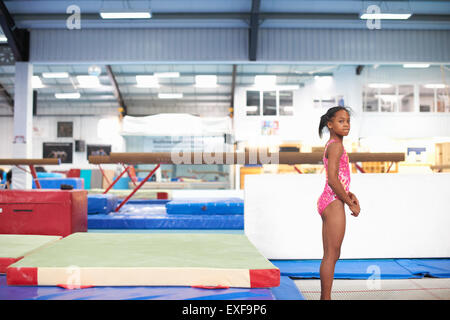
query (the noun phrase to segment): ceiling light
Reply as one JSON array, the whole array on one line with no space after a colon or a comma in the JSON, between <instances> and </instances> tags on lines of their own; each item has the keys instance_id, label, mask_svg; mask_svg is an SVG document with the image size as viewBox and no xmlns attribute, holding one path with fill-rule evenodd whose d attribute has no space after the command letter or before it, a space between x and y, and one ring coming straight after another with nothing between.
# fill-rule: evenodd
<instances>
[{"instance_id":1,"label":"ceiling light","mask_svg":"<svg viewBox=\"0 0 450 320\"><path fill-rule=\"evenodd\" d=\"M194 77L196 82L195 86L197 87L206 88L210 88L217 87L217 76L215 75L198 75Z\"/></svg>"},{"instance_id":2,"label":"ceiling light","mask_svg":"<svg viewBox=\"0 0 450 320\"><path fill-rule=\"evenodd\" d=\"M431 89L442 89L446 87L445 84L427 84L423 86L426 88Z\"/></svg>"},{"instance_id":3,"label":"ceiling light","mask_svg":"<svg viewBox=\"0 0 450 320\"><path fill-rule=\"evenodd\" d=\"M389 88L393 86L391 84L381 83L371 83L367 85L369 86L367 87L372 88Z\"/></svg>"},{"instance_id":4,"label":"ceiling light","mask_svg":"<svg viewBox=\"0 0 450 320\"><path fill-rule=\"evenodd\" d=\"M80 93L76 92L77 93L55 93L55 98L58 99L79 99L80 97Z\"/></svg>"},{"instance_id":5,"label":"ceiling light","mask_svg":"<svg viewBox=\"0 0 450 320\"><path fill-rule=\"evenodd\" d=\"M159 88L159 85L157 77L148 75L137 75L136 78L137 85L138 87L153 88Z\"/></svg>"},{"instance_id":6,"label":"ceiling light","mask_svg":"<svg viewBox=\"0 0 450 320\"><path fill-rule=\"evenodd\" d=\"M100 87L101 85L97 76L87 75L83 75L85 76L78 76L76 77L80 87L87 88L93 88Z\"/></svg>"},{"instance_id":7,"label":"ceiling light","mask_svg":"<svg viewBox=\"0 0 450 320\"><path fill-rule=\"evenodd\" d=\"M183 95L182 93L159 93L158 96L158 98L163 99L180 99L184 96Z\"/></svg>"},{"instance_id":8,"label":"ceiling light","mask_svg":"<svg viewBox=\"0 0 450 320\"><path fill-rule=\"evenodd\" d=\"M365 13L361 15L360 14L360 19L377 19L396 20L403 20L408 19L410 18L412 14L408 13L404 14L405 13Z\"/></svg>"},{"instance_id":9,"label":"ceiling light","mask_svg":"<svg viewBox=\"0 0 450 320\"><path fill-rule=\"evenodd\" d=\"M32 79L32 87L35 88L42 88L45 86L42 83L42 82L39 76L33 76Z\"/></svg>"},{"instance_id":10,"label":"ceiling light","mask_svg":"<svg viewBox=\"0 0 450 320\"><path fill-rule=\"evenodd\" d=\"M45 78L68 78L69 76L70 75L66 72L45 72L41 75Z\"/></svg>"},{"instance_id":11,"label":"ceiling light","mask_svg":"<svg viewBox=\"0 0 450 320\"><path fill-rule=\"evenodd\" d=\"M151 18L152 14L148 11L134 12L129 11L131 12L100 12L100 14L101 18L106 19L147 19Z\"/></svg>"},{"instance_id":12,"label":"ceiling light","mask_svg":"<svg viewBox=\"0 0 450 320\"><path fill-rule=\"evenodd\" d=\"M154 76L158 78L176 78L180 77L180 73L178 72L163 72L159 73L154 73Z\"/></svg>"},{"instance_id":13,"label":"ceiling light","mask_svg":"<svg viewBox=\"0 0 450 320\"><path fill-rule=\"evenodd\" d=\"M0 35L0 43L6 43L8 41L6 36L4 35Z\"/></svg>"},{"instance_id":14,"label":"ceiling light","mask_svg":"<svg viewBox=\"0 0 450 320\"><path fill-rule=\"evenodd\" d=\"M403 64L403 68L427 68L431 65L429 64L416 64L412 63L410 64Z\"/></svg>"},{"instance_id":15,"label":"ceiling light","mask_svg":"<svg viewBox=\"0 0 450 320\"><path fill-rule=\"evenodd\" d=\"M276 75L256 75L255 78L255 85L258 86L275 86L276 84L276 79L277 79Z\"/></svg>"}]
</instances>

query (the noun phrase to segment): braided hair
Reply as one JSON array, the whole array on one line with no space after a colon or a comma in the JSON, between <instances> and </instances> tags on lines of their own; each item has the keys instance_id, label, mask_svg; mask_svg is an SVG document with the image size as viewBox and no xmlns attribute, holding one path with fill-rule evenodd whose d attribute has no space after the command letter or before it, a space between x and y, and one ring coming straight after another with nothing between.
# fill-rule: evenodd
<instances>
[{"instance_id":1,"label":"braided hair","mask_svg":"<svg viewBox=\"0 0 450 320\"><path fill-rule=\"evenodd\" d=\"M338 106L330 108L329 108L325 114L321 116L320 120L319 129L319 134L320 138L322 138L322 134L323 128L327 127L327 123L335 116L336 112L340 111L341 110L345 110L350 116L350 109L347 108L342 106Z\"/></svg>"}]
</instances>

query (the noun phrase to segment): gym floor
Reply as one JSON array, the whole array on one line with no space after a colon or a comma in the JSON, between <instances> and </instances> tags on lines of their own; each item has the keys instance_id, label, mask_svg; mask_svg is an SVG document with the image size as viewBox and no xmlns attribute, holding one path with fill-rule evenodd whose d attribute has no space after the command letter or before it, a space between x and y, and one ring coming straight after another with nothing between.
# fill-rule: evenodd
<instances>
[{"instance_id":1,"label":"gym floor","mask_svg":"<svg viewBox=\"0 0 450 320\"><path fill-rule=\"evenodd\" d=\"M420 279L400 279L378 280L357 280L335 279L333 283L332 296L332 300L450 300L450 279L444 278L422 278ZM296 285L306 300L320 300L320 279L303 279L294 281Z\"/></svg>"}]
</instances>

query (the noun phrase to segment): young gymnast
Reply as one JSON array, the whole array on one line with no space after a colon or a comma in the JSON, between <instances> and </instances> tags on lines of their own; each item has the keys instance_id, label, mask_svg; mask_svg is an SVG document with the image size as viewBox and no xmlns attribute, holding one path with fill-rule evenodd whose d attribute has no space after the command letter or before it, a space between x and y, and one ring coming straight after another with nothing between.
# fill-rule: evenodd
<instances>
[{"instance_id":1,"label":"young gymnast","mask_svg":"<svg viewBox=\"0 0 450 320\"><path fill-rule=\"evenodd\" d=\"M338 106L329 109L321 118L319 128L319 136L322 137L322 132L325 127L329 128L330 138L326 144L323 157L323 162L326 173L326 182L324 190L318 200L317 205L318 211L322 218L323 223L322 228L322 236L324 253L320 268L321 294L321 300L331 300L331 291L334 275L335 264L339 258L342 243L344 236L346 223L344 205L347 204L353 216L357 217L360 212L360 208L359 201L355 195L349 191L350 179L350 172L348 156L343 146L343 137L348 135L350 128L350 113L348 109L344 107Z\"/></svg>"}]
</instances>

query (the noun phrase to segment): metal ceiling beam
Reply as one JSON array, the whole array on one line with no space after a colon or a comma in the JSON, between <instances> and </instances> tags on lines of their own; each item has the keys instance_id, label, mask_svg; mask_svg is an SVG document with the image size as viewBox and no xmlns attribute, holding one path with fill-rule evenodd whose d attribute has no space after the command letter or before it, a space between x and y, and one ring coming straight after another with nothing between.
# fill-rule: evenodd
<instances>
[{"instance_id":1,"label":"metal ceiling beam","mask_svg":"<svg viewBox=\"0 0 450 320\"><path fill-rule=\"evenodd\" d=\"M281 77L303 77L301 78L316 76L314 75L323 76L328 76L334 74L331 72L318 72L310 71L313 73L305 72L296 72L292 73L286 72L241 72L235 76L238 78L241 77L253 77L257 75L275 75ZM120 73L115 73L115 78L121 80L118 78L125 77L134 77L137 75L149 75L154 72L122 72ZM200 74L204 74L204 72L190 73L180 72L180 78L185 77L193 77ZM212 73L220 77L232 77L234 73L224 72L214 72ZM2 73L0 76L0 80L5 78L9 78L14 77L14 73ZM71 72L69 70L70 76L87 75L83 72ZM167 85L177 85L181 86L186 85L192 85L194 82L192 84L176 83L167 83ZM121 85L125 84L132 85L137 83L133 82L123 83L119 82ZM171 81L170 78L159 84L165 85L165 81ZM36 72L35 70L35 76L42 72ZM228 84L226 83L218 83L221 84ZM261 65L264 67L267 65ZM212 74L209 71L208 74Z\"/></svg>"},{"instance_id":2,"label":"metal ceiling beam","mask_svg":"<svg viewBox=\"0 0 450 320\"><path fill-rule=\"evenodd\" d=\"M127 107L125 104L117 82L114 74L110 65L106 65L106 70L110 81L113 87L114 95L118 102L118 103L122 110L121 111L122 116L128 115L127 114Z\"/></svg>"},{"instance_id":3,"label":"metal ceiling beam","mask_svg":"<svg viewBox=\"0 0 450 320\"><path fill-rule=\"evenodd\" d=\"M358 13L316 13L294 12L258 12L259 19L264 20L269 20L271 19L280 20L360 20ZM249 13L229 13L223 12L219 13L213 12L205 12L203 13L153 13L150 21L157 20L235 20L248 21ZM13 17L18 24L24 21L59 21L64 22L68 19L66 14L14 14ZM449 21L449 14L441 13L443 14L413 14L407 21ZM106 21L97 14L81 14L82 21Z\"/></svg>"},{"instance_id":4,"label":"metal ceiling beam","mask_svg":"<svg viewBox=\"0 0 450 320\"><path fill-rule=\"evenodd\" d=\"M252 0L252 6L250 15L249 36L249 60L252 61L256 61L258 33L259 25L260 4L260 0Z\"/></svg>"},{"instance_id":5,"label":"metal ceiling beam","mask_svg":"<svg viewBox=\"0 0 450 320\"><path fill-rule=\"evenodd\" d=\"M8 44L13 52L15 60L18 61L28 61L29 57L29 34L28 30L22 29L17 28L16 24L9 12L3 1L0 1L0 24L3 31L8 40Z\"/></svg>"}]
</instances>

